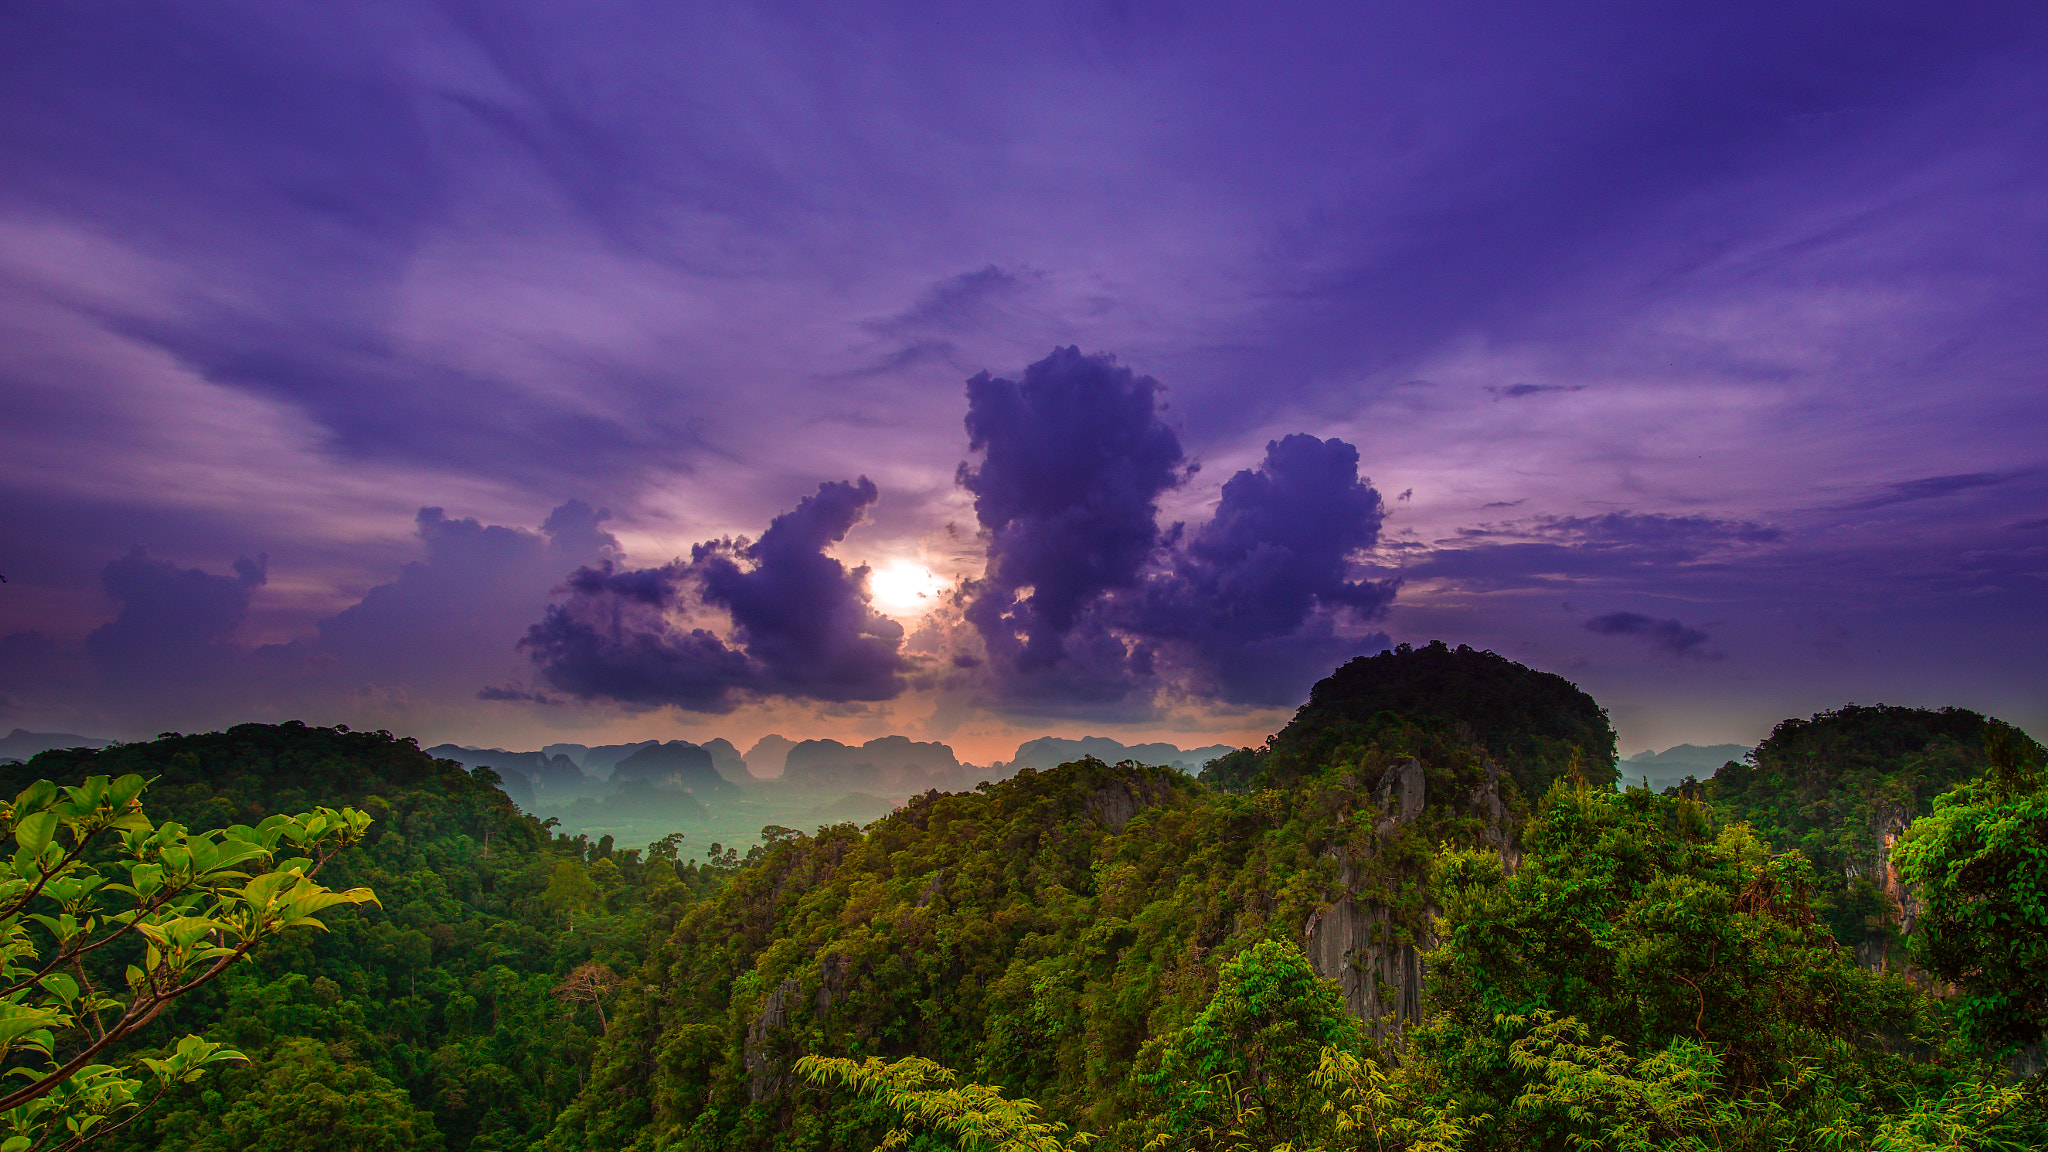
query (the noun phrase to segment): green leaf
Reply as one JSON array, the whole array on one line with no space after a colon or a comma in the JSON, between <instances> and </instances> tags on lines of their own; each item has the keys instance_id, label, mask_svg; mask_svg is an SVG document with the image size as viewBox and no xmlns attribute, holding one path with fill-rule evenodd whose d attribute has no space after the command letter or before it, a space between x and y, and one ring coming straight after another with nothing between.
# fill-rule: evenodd
<instances>
[{"instance_id":1,"label":"green leaf","mask_svg":"<svg viewBox=\"0 0 2048 1152\"><path fill-rule=\"evenodd\" d=\"M50 845L58 825L58 818L54 812L42 811L24 817L16 824L15 835L19 846L32 855L40 855L46 846Z\"/></svg>"}]
</instances>

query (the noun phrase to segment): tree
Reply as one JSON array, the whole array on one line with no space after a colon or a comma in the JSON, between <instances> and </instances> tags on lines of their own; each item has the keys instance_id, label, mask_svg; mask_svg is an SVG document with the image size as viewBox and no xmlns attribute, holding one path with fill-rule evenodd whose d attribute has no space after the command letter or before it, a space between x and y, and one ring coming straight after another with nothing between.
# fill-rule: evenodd
<instances>
[{"instance_id":1,"label":"tree","mask_svg":"<svg viewBox=\"0 0 2048 1152\"><path fill-rule=\"evenodd\" d=\"M1273 1148L1300 1141L1319 1123L1328 1097L1315 1080L1327 1052L1355 1053L1364 1043L1356 1020L1348 1014L1335 983L1317 976L1300 947L1268 939L1239 954L1221 967L1216 993L1193 1022L1157 1045L1158 1071L1144 1077L1164 1096L1170 1137L1158 1146L1180 1140L1196 1147Z\"/></svg>"},{"instance_id":2,"label":"tree","mask_svg":"<svg viewBox=\"0 0 2048 1152\"><path fill-rule=\"evenodd\" d=\"M12 837L17 851L0 865L0 1055L16 1065L10 1075L26 1082L0 1095L0 1152L67 1150L126 1125L176 1084L190 1082L211 1066L244 1057L195 1035L182 1038L161 1058L144 1057L125 1067L102 1062L180 998L217 978L264 942L293 927L324 928L316 914L335 905L375 902L368 888L334 892L312 879L334 853L360 839L370 820L362 812L321 808L296 816L274 815L255 825L193 834L177 823L153 824L139 805L144 779L132 774L115 779L93 775L75 788L40 780L0 807L0 837ZM117 988L91 974L113 956L110 946L134 954Z\"/></svg>"},{"instance_id":3,"label":"tree","mask_svg":"<svg viewBox=\"0 0 2048 1152\"><path fill-rule=\"evenodd\" d=\"M1812 867L1798 852L1774 856L1745 823L1714 829L1703 806L1687 799L1560 782L1547 793L1523 838L1524 862L1509 876L1496 852L1446 851L1438 858L1439 947L1428 956L1432 1018L1413 1032L1414 1054L1433 1066L1475 1121L1481 1147L1564 1148L1583 1144L1684 1146L1696 1137L1726 1148L1731 1101L1776 1100L1784 1110L1758 1120L1795 1132L1820 1128L1833 1105L1825 1083L1878 1098L1910 1093L1910 1071L1889 1054L1917 1018L1915 990L1899 975L1863 971L1811 912Z\"/></svg>"},{"instance_id":4,"label":"tree","mask_svg":"<svg viewBox=\"0 0 2048 1152\"><path fill-rule=\"evenodd\" d=\"M574 860L558 859L553 864L547 886L542 896L543 903L551 911L563 913L569 928L574 929L576 910L593 907L599 900L599 891L586 868Z\"/></svg>"},{"instance_id":5,"label":"tree","mask_svg":"<svg viewBox=\"0 0 2048 1152\"><path fill-rule=\"evenodd\" d=\"M604 1001L616 993L620 985L619 977L605 964L595 961L590 961L578 966L554 989L554 995L566 1003L591 1003L595 1008L600 1022L600 1034L608 1032L603 1006Z\"/></svg>"},{"instance_id":6,"label":"tree","mask_svg":"<svg viewBox=\"0 0 2048 1152\"><path fill-rule=\"evenodd\" d=\"M1955 1009L1960 1030L1973 1041L2001 1050L2040 1042L2048 1025L2048 788L2043 787L2042 748L2016 729L1994 720L1986 731L1985 749L1991 772L1934 799L1932 814L1915 822L1892 853L1902 881L1917 888L1921 910L1908 941L1914 963L1964 989Z\"/></svg>"},{"instance_id":7,"label":"tree","mask_svg":"<svg viewBox=\"0 0 2048 1152\"><path fill-rule=\"evenodd\" d=\"M406 1093L363 1064L336 1062L322 1044L302 1038L285 1042L275 1054L237 1076L252 1076L253 1084L217 1116L207 1112L173 1112L157 1125L167 1152L439 1152L443 1141L431 1118L413 1107Z\"/></svg>"}]
</instances>

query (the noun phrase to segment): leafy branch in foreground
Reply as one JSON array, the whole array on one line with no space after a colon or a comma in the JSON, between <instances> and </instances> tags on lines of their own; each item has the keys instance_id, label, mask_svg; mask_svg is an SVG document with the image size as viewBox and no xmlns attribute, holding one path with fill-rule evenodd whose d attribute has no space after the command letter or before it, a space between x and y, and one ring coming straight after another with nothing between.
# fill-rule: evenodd
<instances>
[{"instance_id":1,"label":"leafy branch in foreground","mask_svg":"<svg viewBox=\"0 0 2048 1152\"><path fill-rule=\"evenodd\" d=\"M1092 1134L1076 1132L1069 1136L1067 1126L1044 1120L1042 1107L1030 1099L1005 1100L1000 1087L960 1082L956 1073L928 1059L908 1057L891 1062L873 1056L860 1063L849 1059L807 1055L797 1060L796 1072L814 1084L848 1087L899 1113L909 1124L921 1126L973 1148L991 1147L997 1152L1067 1152L1095 1142ZM889 1131L877 1151L909 1146L914 1134L906 1128Z\"/></svg>"},{"instance_id":2,"label":"leafy branch in foreground","mask_svg":"<svg viewBox=\"0 0 2048 1152\"><path fill-rule=\"evenodd\" d=\"M146 781L133 774L114 779L94 775L75 788L40 780L0 807L0 843L11 837L17 850L0 864L0 1054L10 1078L26 1082L0 1095L0 1152L65 1152L126 1125L176 1084L191 1081L212 1065L245 1057L192 1035L179 1039L164 1058L141 1058L128 1068L95 1061L149 1024L178 998L216 978L264 941L294 927L324 928L316 914L337 905L376 902L368 888L336 892L313 880L328 858L361 838L371 818L351 808L272 816L255 825L194 834L178 823L152 824L139 803ZM127 963L122 988L96 986L85 960L116 943L141 963Z\"/></svg>"}]
</instances>

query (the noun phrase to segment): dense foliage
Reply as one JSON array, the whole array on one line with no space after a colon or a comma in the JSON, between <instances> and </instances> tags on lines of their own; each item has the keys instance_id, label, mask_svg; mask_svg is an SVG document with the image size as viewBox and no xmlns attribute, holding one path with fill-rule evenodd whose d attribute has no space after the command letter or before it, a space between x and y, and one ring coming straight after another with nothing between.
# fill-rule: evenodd
<instances>
[{"instance_id":1,"label":"dense foliage","mask_svg":"<svg viewBox=\"0 0 2048 1152\"><path fill-rule=\"evenodd\" d=\"M1613 735L1603 711L1568 682L1486 653L1432 644L1346 664L1268 745L1213 760L1199 781L1165 768L1082 760L955 794L928 793L874 824L763 829L763 846L683 864L678 836L637 851L556 835L511 807L486 770L470 774L386 735L264 725L38 759L24 776L152 776L152 807L200 827L256 823L279 809L346 803L376 817L363 841L334 856L323 881L374 886L385 906L341 910L329 936L297 940L220 981L168 1023L254 1057L179 1095L115 1143L166 1149L860 1150L1434 1152L1539 1149L1829 1150L2038 1147L2048 1142L2040 1088L1982 1060L2038 1038L2048 1017L2047 797L2040 748L2016 730L1967 712L1853 707L1782 725L1750 762L1666 795L1612 789ZM1916 964L1962 986L1960 999L1843 946L1917 899ZM1843 875L1872 877L1870 925L1847 918L1858 895Z\"/></svg>"},{"instance_id":2,"label":"dense foliage","mask_svg":"<svg viewBox=\"0 0 2048 1152\"><path fill-rule=\"evenodd\" d=\"M1427 878L1437 843L1486 844L1499 816L1498 773L1478 751L1395 718L1312 779L1240 797L1212 792L1167 769L1082 761L963 793L922 799L865 831L844 825L781 840L715 898L688 910L621 1002L591 1089L563 1116L550 1148L869 1148L882 1130L876 1117L794 1088L790 1068L799 1055L921 1057L1036 1100L1076 1123L1135 1140L1157 1097L1164 1039L1196 1021L1210 1003L1225 961L1270 939L1299 939L1310 919L1346 895L1348 889L1389 907L1389 948L1427 934ZM1392 819L1387 769L1417 759L1435 802L1406 824Z\"/></svg>"},{"instance_id":3,"label":"dense foliage","mask_svg":"<svg viewBox=\"0 0 2048 1152\"><path fill-rule=\"evenodd\" d=\"M1547 1074L1560 1059L1690 1070L1695 1102L1680 1115L1641 1118L1654 1144L1676 1144L1694 1128L1721 1130L1715 1146L1789 1147L1851 1106L1880 1116L1907 1106L1922 1073L1895 1053L1914 1034L1919 994L1902 976L1862 970L1811 914L1812 867L1799 855L1773 855L1745 824L1714 828L1705 807L1685 798L1559 785L1525 834L1525 860L1510 877L1495 856L1452 851L1439 864L1443 943L1430 957L1433 1018L1415 1034L1417 1054L1433 1066L1465 1113L1485 1115L1480 1144L1490 1147L1570 1147L1578 1140L1600 1141L1621 1115L1584 1114Z\"/></svg>"},{"instance_id":4,"label":"dense foliage","mask_svg":"<svg viewBox=\"0 0 2048 1152\"><path fill-rule=\"evenodd\" d=\"M151 814L197 828L222 828L323 804L354 806L372 818L363 839L329 861L320 879L333 887L369 887L383 904L323 913L330 931L287 937L174 1006L138 1043L159 1044L186 1030L246 1052L253 1063L176 1094L151 1115L105 1143L108 1148L214 1149L227 1147L525 1149L576 1095L600 1035L598 1004L556 995L568 973L592 959L624 973L639 964L649 935L666 927L675 909L717 886L740 862L729 855L713 866L675 866L676 840L655 847L660 857L552 835L512 805L487 771L471 774L389 735L289 725L242 725L222 733L166 738L105 749L49 752L0 772L0 790L9 793L35 779L135 774L151 781L145 795ZM320 1112L351 1121L303 1131ZM368 1144L356 1129L383 1133Z\"/></svg>"},{"instance_id":5,"label":"dense foliage","mask_svg":"<svg viewBox=\"0 0 2048 1152\"><path fill-rule=\"evenodd\" d=\"M1713 778L1706 789L1716 808L1729 819L1747 822L1777 851L1799 850L1816 869L1819 912L1841 942L1860 949L1867 964L1881 962L1892 950L1902 926L1895 896L1887 892L1886 845L1929 808L1935 795L1984 771L1988 720L1980 714L1959 708L1930 709L1851 705L1804 719L1787 719L1743 762L1726 764Z\"/></svg>"},{"instance_id":6,"label":"dense foliage","mask_svg":"<svg viewBox=\"0 0 2048 1152\"><path fill-rule=\"evenodd\" d=\"M1697 795L1614 791L1597 766L1612 761L1604 715L1571 688L1488 654L1435 648L1387 654L1383 680L1409 685L1458 663L1479 671L1464 699L1484 702L1522 674L1548 704L1483 728L1449 706L1382 707L1395 693L1358 692L1360 716L1327 691L1265 749L1213 761L1201 785L1158 769L1082 761L963 794L926 798L865 830L844 826L782 838L724 891L686 911L622 1000L590 1085L548 1137L548 1149L866 1149L887 1138L917 1148L1295 1149L1840 1148L2021 1147L2048 1137L2034 1100L1949 1030L1949 1010L1901 974L1862 967L1825 920L1828 874ZM1402 957L1431 947L1428 994L1410 1011ZM1919 781L1931 743L1906 741L1889 771ZM1331 925L1348 919L1349 952L1327 948ZM1821 790L1815 806L1850 805L1859 793ZM1519 781L1551 781L1532 801Z\"/></svg>"},{"instance_id":7,"label":"dense foliage","mask_svg":"<svg viewBox=\"0 0 2048 1152\"><path fill-rule=\"evenodd\" d=\"M976 1013L944 993L890 997L913 1026L893 1039L801 1020L800 1006L830 984L736 982L762 1009L728 1013L728 1067L700 1066L701 1080L659 1083L681 1065L720 1047L719 1028L675 1023L646 1037L615 1033L608 1062L658 1085L644 1096L627 1077L600 1077L579 1108L604 1096L618 1125L601 1130L571 1112L549 1143L560 1148L867 1148L884 1139L909 1147L1061 1152L1079 1147L1193 1152L1584 1149L1755 1150L2029 1148L2048 1140L2048 1117L2033 1094L1943 1042L1941 1009L1899 974L1863 970L1809 913L1810 867L1798 855L1774 855L1744 826L1714 828L1698 801L1563 782L1547 793L1527 831L1522 865L1509 876L1496 852L1453 847L1436 858L1443 943L1431 953L1433 1014L1413 1029L1401 1060L1371 1044L1329 980L1319 977L1295 942L1273 925L1215 949L1216 967L1155 998L1127 1074L1074 1095L1068 1085L1096 1069L1055 1070L1038 1093L969 1039ZM1043 1001L1067 992L1094 1021L1131 984L1110 978L1067 990L1048 980L1034 990ZM1196 796L1161 801L1185 819L1217 800ZM1105 765L1078 766L1072 782L1099 789ZM904 1047L947 1050L953 1060L894 1053ZM776 1052L804 1052L785 1078Z\"/></svg>"},{"instance_id":8,"label":"dense foliage","mask_svg":"<svg viewBox=\"0 0 2048 1152\"><path fill-rule=\"evenodd\" d=\"M2044 779L2042 749L2016 730L1994 723L1985 747L1993 772L1936 798L1932 815L1915 823L1896 853L1901 877L1915 888L1920 913L1910 944L1914 961L1935 975L1964 986L1956 1008L1960 1025L1969 1038L2002 1051L2041 1043L2048 1034L2048 779Z\"/></svg>"}]
</instances>

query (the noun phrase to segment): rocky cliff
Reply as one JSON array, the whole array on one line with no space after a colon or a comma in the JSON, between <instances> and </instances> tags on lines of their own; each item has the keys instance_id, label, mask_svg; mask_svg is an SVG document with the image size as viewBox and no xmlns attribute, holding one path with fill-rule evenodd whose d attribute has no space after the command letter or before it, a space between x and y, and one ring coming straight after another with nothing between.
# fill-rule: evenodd
<instances>
[{"instance_id":1,"label":"rocky cliff","mask_svg":"<svg viewBox=\"0 0 2048 1152\"><path fill-rule=\"evenodd\" d=\"M1359 815L1371 821L1371 837L1362 855L1342 846L1331 851L1339 866L1341 894L1325 908L1312 914L1303 932L1304 950L1318 973L1337 982L1348 1008L1364 1025L1373 1041L1394 1050L1407 1023L1423 1015L1424 956L1436 943L1431 927L1436 905L1425 896L1417 910L1412 889L1399 905L1385 899L1389 880L1422 883L1411 870L1389 860L1395 840L1414 831L1430 804L1427 769L1419 758L1411 758L1385 768L1374 791L1374 807ZM1480 840L1500 853L1504 868L1511 873L1520 860L1513 819L1501 793L1502 770L1492 759L1484 759L1484 780L1435 798L1442 814L1478 822Z\"/></svg>"}]
</instances>

